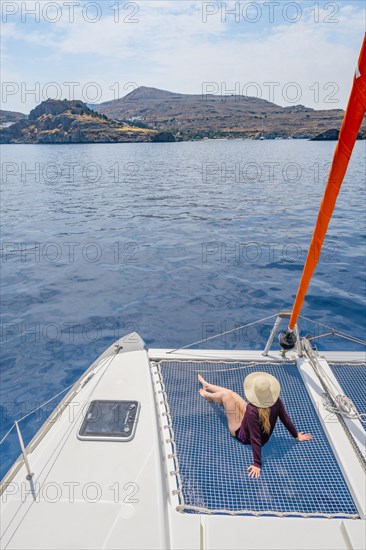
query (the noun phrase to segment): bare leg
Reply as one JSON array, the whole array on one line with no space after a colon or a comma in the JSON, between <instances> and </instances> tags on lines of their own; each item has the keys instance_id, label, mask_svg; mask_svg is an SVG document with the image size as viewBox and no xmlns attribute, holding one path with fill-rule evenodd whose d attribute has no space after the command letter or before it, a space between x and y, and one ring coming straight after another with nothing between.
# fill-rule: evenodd
<instances>
[{"instance_id":1,"label":"bare leg","mask_svg":"<svg viewBox=\"0 0 366 550\"><path fill-rule=\"evenodd\" d=\"M214 385L209 383L199 374L198 373L198 378L199 382L203 385L203 389L210 392L219 392L227 389L227 388L219 386Z\"/></svg>"},{"instance_id":2,"label":"bare leg","mask_svg":"<svg viewBox=\"0 0 366 550\"><path fill-rule=\"evenodd\" d=\"M224 393L225 391L229 391L222 387L222 391L214 392L209 392L204 389L200 389L199 391L200 395L210 402L214 402L219 405L223 405L223 401Z\"/></svg>"},{"instance_id":3,"label":"bare leg","mask_svg":"<svg viewBox=\"0 0 366 550\"><path fill-rule=\"evenodd\" d=\"M246 406L245 400L238 394L226 388L209 384L201 377L200 382L204 384L204 389L199 390L200 395L209 401L212 401L224 407L228 422L228 428L232 436L234 436L236 431L240 426L244 417ZM212 391L217 387L218 391ZM211 391L205 388L208 387Z\"/></svg>"}]
</instances>

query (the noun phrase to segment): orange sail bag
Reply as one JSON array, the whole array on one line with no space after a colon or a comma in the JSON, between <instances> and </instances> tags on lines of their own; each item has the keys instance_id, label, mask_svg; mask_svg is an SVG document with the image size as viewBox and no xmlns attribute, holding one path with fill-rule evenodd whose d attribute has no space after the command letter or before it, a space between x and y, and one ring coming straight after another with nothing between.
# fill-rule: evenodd
<instances>
[{"instance_id":1,"label":"orange sail bag","mask_svg":"<svg viewBox=\"0 0 366 550\"><path fill-rule=\"evenodd\" d=\"M365 35L353 81L353 85L343 120L330 172L320 207L316 224L308 252L289 323L289 330L293 331L298 319L309 284L320 256L324 239L347 168L358 133L361 124L366 111L366 35Z\"/></svg>"}]
</instances>

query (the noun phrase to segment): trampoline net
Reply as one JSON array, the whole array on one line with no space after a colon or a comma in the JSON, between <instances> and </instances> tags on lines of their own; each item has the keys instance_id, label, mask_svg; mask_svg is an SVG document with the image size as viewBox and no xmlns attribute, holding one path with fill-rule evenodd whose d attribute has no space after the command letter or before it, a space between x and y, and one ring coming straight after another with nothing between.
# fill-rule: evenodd
<instances>
[{"instance_id":1,"label":"trampoline net","mask_svg":"<svg viewBox=\"0 0 366 550\"><path fill-rule=\"evenodd\" d=\"M196 362L180 361L161 361L157 366L167 407L170 414L171 432L176 452L178 493L180 501L179 510L187 512L316 517L359 517L357 509L297 368L296 364ZM261 476L257 479L249 478L247 469L253 462L251 446L242 444L230 435L223 407L203 399L198 392L201 386L196 378L199 372L211 383L229 388L243 396L242 382L245 376L253 371L265 371L275 376L281 383L281 398L298 431L313 433L314 439L310 442L297 442L287 431L279 419L270 440L262 449L262 465Z\"/></svg>"}]
</instances>

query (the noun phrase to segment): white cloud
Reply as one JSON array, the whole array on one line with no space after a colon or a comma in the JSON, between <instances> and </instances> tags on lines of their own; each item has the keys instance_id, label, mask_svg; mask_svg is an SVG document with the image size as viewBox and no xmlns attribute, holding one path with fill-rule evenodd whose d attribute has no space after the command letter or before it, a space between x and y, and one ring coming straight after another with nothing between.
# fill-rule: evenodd
<instances>
[{"instance_id":1,"label":"white cloud","mask_svg":"<svg viewBox=\"0 0 366 550\"><path fill-rule=\"evenodd\" d=\"M241 90L249 82L256 82L261 86L264 99L269 99L269 86L262 86L266 82L280 83L274 89L274 102L283 105L291 105L282 94L288 82L296 82L301 88L302 95L297 102L317 108L344 108L352 82L352 77L364 31L363 10L350 5L342 5L336 16L338 23L324 23L324 19L330 17L329 8L319 11L319 24L314 21L315 13L303 7L300 20L292 25L280 18L273 26L263 19L256 24L240 21L236 24L231 16L223 23L219 13L209 18L208 23L202 23L201 2L168 0L137 2L139 9L133 15L131 10L122 12L120 23L116 23L109 2L103 2L103 18L95 25L82 19L80 9L75 11L75 22L69 23L65 14L57 24L29 24L15 25L13 21L5 26L4 41L16 40L37 48L41 81L57 80L61 82L97 80L104 91L102 100L112 99L114 94L108 89L116 80L122 84L129 82L189 93L201 93L203 82L225 83L228 89L235 88L235 83L239 81ZM22 73L22 59L13 57L12 63L18 73ZM338 103L323 102L331 92ZM139 23L122 22L130 14ZM24 78L29 79L31 73L24 66ZM293 86L289 91L293 94L297 91ZM5 64L10 69L9 56ZM314 100L319 90L319 102Z\"/></svg>"}]
</instances>

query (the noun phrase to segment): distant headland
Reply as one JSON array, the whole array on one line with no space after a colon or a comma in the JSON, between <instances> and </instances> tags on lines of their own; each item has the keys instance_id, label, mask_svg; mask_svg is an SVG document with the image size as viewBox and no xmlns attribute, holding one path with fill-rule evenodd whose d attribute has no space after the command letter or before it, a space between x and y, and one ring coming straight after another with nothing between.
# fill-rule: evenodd
<instances>
[{"instance_id":1,"label":"distant headland","mask_svg":"<svg viewBox=\"0 0 366 550\"><path fill-rule=\"evenodd\" d=\"M3 127L0 131L0 143L27 144L94 143L148 142L153 141L174 141L174 137L169 135L165 132L160 133L156 130L147 128L144 124L134 125L127 122L111 120L105 115L94 111L81 101L55 100L46 100L31 111L28 118L25 114L22 118L19 113L11 113L11 117L7 116L7 112L1 111L1 118ZM13 124L9 118L15 120Z\"/></svg>"}]
</instances>

